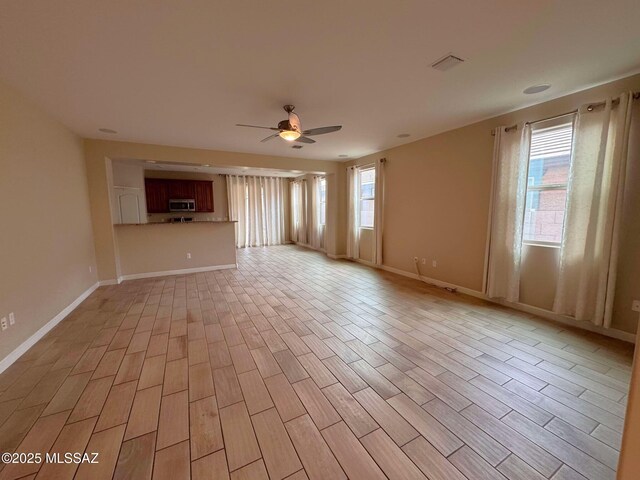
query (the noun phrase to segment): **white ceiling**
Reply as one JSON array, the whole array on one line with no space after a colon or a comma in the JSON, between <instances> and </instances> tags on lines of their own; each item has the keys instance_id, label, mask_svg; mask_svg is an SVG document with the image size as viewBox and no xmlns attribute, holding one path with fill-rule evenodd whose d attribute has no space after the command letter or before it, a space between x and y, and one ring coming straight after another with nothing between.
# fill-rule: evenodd
<instances>
[{"instance_id":1,"label":"white ceiling","mask_svg":"<svg viewBox=\"0 0 640 480\"><path fill-rule=\"evenodd\" d=\"M340 154L357 157L637 72L640 65L640 3L636 0L480 0L335 0L286 2L237 0L0 0L0 77L22 91L81 136L319 159L337 159ZM304 129L342 123L343 131L316 138L319 143L295 150L281 139L259 143L270 132L236 127L236 122L272 126L286 117L281 105L295 103ZM467 61L449 72L434 71L429 64L451 51ZM552 89L534 96L522 95L523 88L540 83L552 83ZM119 131L117 136L97 133L101 126ZM411 133L409 138L396 138L400 133Z\"/></svg>"}]
</instances>

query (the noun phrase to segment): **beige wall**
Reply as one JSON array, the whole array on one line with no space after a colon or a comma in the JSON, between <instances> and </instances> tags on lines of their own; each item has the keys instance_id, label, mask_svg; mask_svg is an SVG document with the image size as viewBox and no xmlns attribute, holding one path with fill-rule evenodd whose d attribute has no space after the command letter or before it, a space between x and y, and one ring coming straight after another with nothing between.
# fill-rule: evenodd
<instances>
[{"instance_id":1,"label":"beige wall","mask_svg":"<svg viewBox=\"0 0 640 480\"><path fill-rule=\"evenodd\" d=\"M560 256L560 248L546 247L531 245L523 245L521 270L520 289L520 302L529 305L547 310L552 310L557 283L557 279Z\"/></svg>"},{"instance_id":2,"label":"beige wall","mask_svg":"<svg viewBox=\"0 0 640 480\"><path fill-rule=\"evenodd\" d=\"M373 262L373 249L374 239L373 230L368 228L361 228L360 231L359 254L359 259L368 262Z\"/></svg>"},{"instance_id":3,"label":"beige wall","mask_svg":"<svg viewBox=\"0 0 640 480\"><path fill-rule=\"evenodd\" d=\"M490 133L498 125L508 126L521 121L532 121L574 110L581 104L603 100L606 96L615 96L623 91L640 89L640 74L447 132L348 162L341 169L352 164L364 165L382 157L386 158L385 226L383 245L384 265L413 273L413 257L427 258L427 265L421 267L422 275L479 291L482 291L491 180L493 138ZM627 220L621 234L621 261L617 284L613 327L633 333L637 327L637 318L630 308L632 299L640 297L640 225L637 220L637 207L640 203L640 160L636 154L632 159L628 184L626 212ZM552 252L537 250L532 247L522 268L523 298L532 305L547 308L551 303L557 263ZM342 238L346 240L346 223L339 220ZM340 253L345 253L345 247L340 243ZM437 260L437 268L431 266L432 260ZM346 215L346 200L344 204L344 219Z\"/></svg>"},{"instance_id":4,"label":"beige wall","mask_svg":"<svg viewBox=\"0 0 640 480\"><path fill-rule=\"evenodd\" d=\"M5 331L0 331L0 361L70 304L97 281L87 185L82 146L82 141L65 127L42 112L15 90L0 82L0 204L2 208L2 234L0 238L0 318L14 311L17 323Z\"/></svg>"},{"instance_id":5,"label":"beige wall","mask_svg":"<svg viewBox=\"0 0 640 480\"><path fill-rule=\"evenodd\" d=\"M121 276L226 265L235 265L236 261L235 236L234 223L230 222L211 223L202 222L198 223L174 224L120 225L114 226L119 250ZM187 259L187 253L191 253L191 258Z\"/></svg>"},{"instance_id":6,"label":"beige wall","mask_svg":"<svg viewBox=\"0 0 640 480\"><path fill-rule=\"evenodd\" d=\"M239 153L145 144L86 139L84 145L91 206L91 210L96 248L96 258L99 280L113 280L119 276L117 248L111 214L109 187L112 159L127 159L150 160L174 163L183 163L218 166L244 166L254 168L309 171L314 172L334 173L339 164L336 162ZM338 195L337 191L329 194Z\"/></svg>"},{"instance_id":7,"label":"beige wall","mask_svg":"<svg viewBox=\"0 0 640 480\"><path fill-rule=\"evenodd\" d=\"M207 173L149 170L145 170L144 175L145 178L183 179L192 180L205 180L213 182L214 212L190 212L184 215L192 217L198 220L228 220L228 206L226 180L225 175L211 174ZM157 221L181 215L182 214L171 213L167 214L148 214L149 221Z\"/></svg>"},{"instance_id":8,"label":"beige wall","mask_svg":"<svg viewBox=\"0 0 640 480\"><path fill-rule=\"evenodd\" d=\"M640 299L640 149L640 100L634 101L633 122L631 126L630 157L627 173L623 212L617 281L613 310L613 316L616 327L626 331L634 332L638 324L638 314L630 309L631 304L634 299Z\"/></svg>"}]
</instances>

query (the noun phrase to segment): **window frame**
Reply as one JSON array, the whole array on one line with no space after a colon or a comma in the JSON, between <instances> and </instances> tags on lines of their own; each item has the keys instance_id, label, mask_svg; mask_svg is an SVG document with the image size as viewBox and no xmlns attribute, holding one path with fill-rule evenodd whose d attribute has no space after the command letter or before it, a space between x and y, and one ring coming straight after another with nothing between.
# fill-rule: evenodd
<instances>
[{"instance_id":1,"label":"window frame","mask_svg":"<svg viewBox=\"0 0 640 480\"><path fill-rule=\"evenodd\" d=\"M369 165L362 167L358 170L358 224L359 222L358 228L368 230L374 230L375 216L375 165ZM374 172L374 178L373 182L374 190L374 195L371 197L362 197L362 173L370 170ZM374 218L372 226L362 226L362 200L369 200L373 201L374 209Z\"/></svg>"},{"instance_id":2,"label":"window frame","mask_svg":"<svg viewBox=\"0 0 640 480\"><path fill-rule=\"evenodd\" d=\"M561 249L562 245L562 239L558 242L539 240L527 240L524 236L524 230L526 211L527 197L530 192L538 192L564 190L568 192L569 184L571 180L571 169L573 161L573 147L575 136L575 126L576 114L573 114L567 122L567 116L558 117L554 119L531 123L531 130L529 134L529 151L527 159L527 167L525 191L524 208L522 220L522 236L521 245ZM558 183L539 185L529 185L530 172L531 166L531 140L533 133L537 130L547 129L561 126L563 125L571 125L572 137L569 161L569 170L566 183ZM562 236L564 236L564 231L566 220L567 195L565 202L563 211L565 215L562 226Z\"/></svg>"}]
</instances>

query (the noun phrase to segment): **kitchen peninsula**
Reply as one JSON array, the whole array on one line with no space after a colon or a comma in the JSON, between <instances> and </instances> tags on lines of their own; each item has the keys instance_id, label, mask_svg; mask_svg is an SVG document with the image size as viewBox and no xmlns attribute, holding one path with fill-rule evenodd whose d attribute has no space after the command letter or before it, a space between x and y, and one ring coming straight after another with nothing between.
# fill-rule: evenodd
<instances>
[{"instance_id":1,"label":"kitchen peninsula","mask_svg":"<svg viewBox=\"0 0 640 480\"><path fill-rule=\"evenodd\" d=\"M227 219L226 187L224 177L219 175L190 172L148 170L153 164L137 161L117 161L113 163L112 210L115 248L117 260L118 281L168 275L192 273L232 268L236 268L235 223Z\"/></svg>"},{"instance_id":2,"label":"kitchen peninsula","mask_svg":"<svg viewBox=\"0 0 640 480\"><path fill-rule=\"evenodd\" d=\"M163 222L140 224L125 224L115 225L115 236L117 240L120 275L121 280L185 273L191 273L232 268L236 268L235 229L235 222L227 221L197 221L185 223L175 223Z\"/></svg>"}]
</instances>

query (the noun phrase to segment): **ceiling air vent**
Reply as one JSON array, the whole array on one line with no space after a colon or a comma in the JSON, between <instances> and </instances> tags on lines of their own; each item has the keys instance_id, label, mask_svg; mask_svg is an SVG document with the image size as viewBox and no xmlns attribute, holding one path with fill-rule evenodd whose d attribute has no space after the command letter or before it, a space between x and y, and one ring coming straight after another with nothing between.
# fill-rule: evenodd
<instances>
[{"instance_id":1,"label":"ceiling air vent","mask_svg":"<svg viewBox=\"0 0 640 480\"><path fill-rule=\"evenodd\" d=\"M290 148L296 149L300 149L304 147L300 145L299 145L294 145Z\"/></svg>"},{"instance_id":2,"label":"ceiling air vent","mask_svg":"<svg viewBox=\"0 0 640 480\"><path fill-rule=\"evenodd\" d=\"M453 55L448 55L438 60L430 66L433 68L440 71L447 71L465 61L460 58Z\"/></svg>"}]
</instances>

